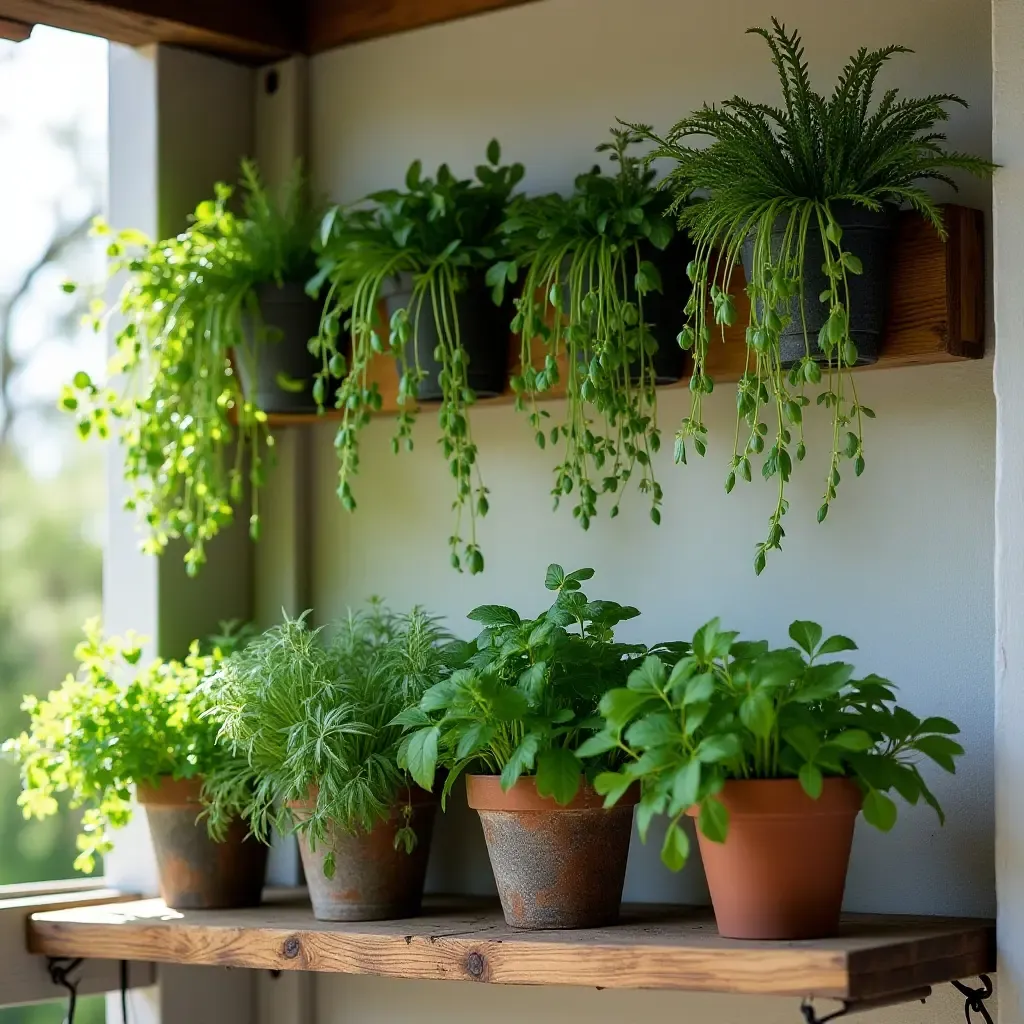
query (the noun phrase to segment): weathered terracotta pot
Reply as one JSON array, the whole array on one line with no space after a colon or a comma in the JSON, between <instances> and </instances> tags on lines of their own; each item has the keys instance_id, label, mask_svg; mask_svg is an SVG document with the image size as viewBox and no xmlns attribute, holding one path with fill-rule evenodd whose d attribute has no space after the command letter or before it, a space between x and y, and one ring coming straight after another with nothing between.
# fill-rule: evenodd
<instances>
[{"instance_id":1,"label":"weathered terracotta pot","mask_svg":"<svg viewBox=\"0 0 1024 1024\"><path fill-rule=\"evenodd\" d=\"M719 932L724 937L741 939L790 940L825 938L837 934L855 822L863 801L859 786L847 779L826 779L818 801L807 796L797 779L728 781L719 796L729 813L728 833L724 844L709 840L698 831L698 839ZM697 807L687 812L696 817Z\"/></svg>"},{"instance_id":2,"label":"weathered terracotta pot","mask_svg":"<svg viewBox=\"0 0 1024 1024\"><path fill-rule=\"evenodd\" d=\"M584 779L573 802L563 806L537 793L535 778L521 778L508 792L502 790L499 776L467 776L468 805L478 811L506 922L510 927L528 929L560 929L594 927L615 923L619 913L635 805L640 791L627 793L614 808L604 810L603 800Z\"/></svg>"},{"instance_id":3,"label":"weathered terracotta pot","mask_svg":"<svg viewBox=\"0 0 1024 1024\"><path fill-rule=\"evenodd\" d=\"M307 834L298 832L300 853L315 917L322 921L361 921L396 919L416 916L420 910L437 803L436 796L414 787L411 791L412 815L409 823L416 833L417 844L411 853L395 848L395 834L405 825L404 800L397 804L390 817L377 823L371 831L352 834L338 828L331 829L327 842L312 849ZM315 803L315 791L311 791L309 800L288 805L298 821ZM335 871L331 879L324 876L323 861L329 851L334 853Z\"/></svg>"},{"instance_id":4,"label":"weathered terracotta pot","mask_svg":"<svg viewBox=\"0 0 1024 1024\"><path fill-rule=\"evenodd\" d=\"M200 799L202 779L178 780L164 778L155 786L137 785L137 799L146 812L157 861L160 895L168 906L178 909L221 909L259 906L266 871L267 847L248 834L248 827L240 820L231 823L225 842L217 843L209 837L205 820L197 820L202 810Z\"/></svg>"}]
</instances>

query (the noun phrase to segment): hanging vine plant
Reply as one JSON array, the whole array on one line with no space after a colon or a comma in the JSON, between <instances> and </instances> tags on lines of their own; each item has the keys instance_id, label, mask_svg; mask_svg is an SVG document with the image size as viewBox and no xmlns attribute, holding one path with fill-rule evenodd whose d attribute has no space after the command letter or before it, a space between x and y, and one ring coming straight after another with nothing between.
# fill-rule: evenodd
<instances>
[{"instance_id":1,"label":"hanging vine plant","mask_svg":"<svg viewBox=\"0 0 1024 1024\"><path fill-rule=\"evenodd\" d=\"M586 530L597 513L599 494L611 495L610 515L617 516L628 482L636 476L638 490L649 497L651 519L659 524L663 491L656 479L652 458L661 445L656 398L658 338L649 315L653 299L664 288L657 255L675 238L674 219L667 214L668 198L654 186L655 173L628 151L641 137L633 131L613 130L611 140L597 147L615 166L611 175L597 167L577 177L573 193L567 198L554 194L516 200L505 225L511 256L495 264L487 276L500 302L507 282L524 281L512 329L521 337L520 373L511 379L518 409L526 412L538 447L563 446L552 490L555 506L570 495L574 498L573 515ZM564 366L567 415L560 425L550 426L550 412L538 406L537 397L559 384ZM676 322L661 340L674 348L683 317L680 303ZM534 359L533 343L538 337L544 341L543 362Z\"/></svg>"},{"instance_id":2,"label":"hanging vine plant","mask_svg":"<svg viewBox=\"0 0 1024 1024\"><path fill-rule=\"evenodd\" d=\"M329 285L317 347L323 364L315 395L323 406L330 401L327 383L331 375L342 379L332 398L342 417L335 443L339 459L339 499L349 512L357 507L351 479L359 470L359 433L383 406L382 392L369 373L374 356L383 352L396 360L398 415L392 450L412 449L416 399L439 398L440 444L455 483L455 524L449 540L451 565L460 571L481 572L485 564L476 533L477 518L488 513L488 501L468 414L482 387L500 393L506 380L507 332L484 284L485 271L502 255L500 229L513 191L525 172L521 163L502 167L499 143L494 139L487 148L487 163L476 168L474 179L458 179L442 164L434 178L424 177L418 159L407 170L404 190L381 190L353 207L330 209L321 226L320 282ZM381 315L382 302L388 310L387 320Z\"/></svg>"},{"instance_id":3,"label":"hanging vine plant","mask_svg":"<svg viewBox=\"0 0 1024 1024\"><path fill-rule=\"evenodd\" d=\"M782 108L734 98L687 116L662 137L646 124L628 126L657 146L650 159L667 158L675 162L662 184L674 194L673 209L696 243L696 257L687 270L692 286L681 344L693 352L692 405L676 436L675 461L685 463L688 443L703 457L708 440L702 401L714 386L706 365L713 327L731 327L738 318L731 277L741 258L746 266L750 313L746 331L747 363L738 385L736 434L725 486L752 479L752 461L760 457L762 477L777 482L777 498L765 539L756 546L754 568L760 574L770 550L781 549L787 485L797 463L805 458L803 411L810 403L808 388L822 387L815 400L829 411L831 451L817 519L823 522L838 491L844 458L859 477L865 469L864 421L875 414L859 401L851 368L866 360L861 341L881 331L861 330L857 298L865 271L875 274L884 302L885 276L883 262L867 268L860 251L865 218L885 222L900 205L908 204L946 238L941 213L922 183L935 180L956 188L949 170L988 175L994 166L984 159L945 149L936 125L948 119L947 104L967 104L953 93L910 99L889 88L875 104L876 77L893 55L912 52L900 46L858 50L845 65L830 98L812 90L801 37L773 18L771 30L749 29L766 40L782 88ZM692 137L712 140L706 147L689 145Z\"/></svg>"}]
</instances>

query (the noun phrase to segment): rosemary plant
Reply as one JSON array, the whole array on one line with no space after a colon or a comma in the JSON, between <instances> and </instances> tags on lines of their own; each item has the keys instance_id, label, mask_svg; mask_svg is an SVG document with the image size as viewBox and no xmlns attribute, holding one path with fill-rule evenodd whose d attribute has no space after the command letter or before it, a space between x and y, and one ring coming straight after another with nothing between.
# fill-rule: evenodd
<instances>
[{"instance_id":1,"label":"rosemary plant","mask_svg":"<svg viewBox=\"0 0 1024 1024\"><path fill-rule=\"evenodd\" d=\"M189 546L184 561L193 576L205 560L205 544L232 521L247 477L253 486L250 534L256 540L260 533L259 490L266 477L265 450L274 446L266 413L244 395L232 362L232 352L256 362L256 348L267 339L257 296L260 285L304 281L316 270L312 243L320 217L299 167L278 197L264 187L254 162L242 163L240 215L231 211L232 187L218 182L213 199L199 203L187 229L174 238L152 241L133 229L114 234L100 222L95 231L109 237L110 274L127 273L128 279L115 306L106 312L98 299L93 322L98 331L107 312L117 312L123 318L109 375L122 378L117 385L100 386L81 370L61 396L62 407L77 414L80 436L109 437L115 421L124 453L124 475L133 484L128 506L137 510L148 531L145 550L160 555L170 540L182 536ZM255 326L250 335L244 328L246 320Z\"/></svg>"},{"instance_id":2,"label":"rosemary plant","mask_svg":"<svg viewBox=\"0 0 1024 1024\"><path fill-rule=\"evenodd\" d=\"M449 638L436 621L417 609L407 615L394 615L376 602L363 612L351 612L332 641L326 642L323 629L309 629L305 614L265 632L227 660L208 684L215 714L223 723L222 736L239 750L257 781L242 812L256 837L267 842L273 826L284 833L305 831L314 847L325 842L332 826L351 832L367 831L391 813L409 782L395 760L403 730L392 721L445 672L442 645ZM314 807L299 819L292 815L286 803L307 800L313 787L318 791ZM410 850L416 837L407 826L397 837ZM229 791L234 783L226 772L215 781ZM328 852L324 872L333 874L333 860Z\"/></svg>"},{"instance_id":3,"label":"rosemary plant","mask_svg":"<svg viewBox=\"0 0 1024 1024\"><path fill-rule=\"evenodd\" d=\"M713 386L706 363L713 326L733 326L738 316L730 279L746 240L752 237L753 251L747 343L747 368L738 385L738 418L725 490L731 491L737 480L751 480L751 460L762 456L761 475L777 484L777 499L765 540L756 546L755 572L763 571L768 550L781 549L787 485L795 464L804 459L803 411L810 402L806 388L823 385L816 401L831 412L831 454L817 520L824 521L839 486L841 461L848 458L858 477L866 467L863 422L875 414L859 402L850 369L858 360L850 328L849 280L863 271L859 257L847 248L835 212L837 203L852 203L877 212L887 204L908 204L945 236L941 214L922 182L939 181L956 189L950 170L987 175L994 166L986 160L946 149L936 125L948 119L947 104L965 102L953 93L906 99L890 88L874 103L877 76L893 55L911 52L901 46L859 50L846 63L830 98L813 91L800 35L773 19L771 30L749 29L767 42L781 87L783 107L754 103L737 96L716 107L707 106L678 122L662 137L648 125L629 126L658 147L650 156L675 162L662 184L674 193L673 208L696 244L696 258L687 270L693 285L680 344L693 351L692 404L676 436L676 462L685 462L689 441L700 456L706 453L707 433L701 403ZM804 295L805 257L810 235L820 238L828 287L819 295ZM804 329L805 356L787 369L780 359L780 335L791 319L794 300ZM829 310L818 339L807 337L806 316L811 302L820 302ZM712 140L707 147L689 144L694 137ZM824 355L825 373L816 359L818 346ZM688 202L695 192L702 201Z\"/></svg>"},{"instance_id":4,"label":"rosemary plant","mask_svg":"<svg viewBox=\"0 0 1024 1024\"><path fill-rule=\"evenodd\" d=\"M639 471L638 489L651 497L651 520L659 524L662 489L655 477L651 456L660 449L653 356L658 347L644 310L644 297L663 288L659 268L644 255L667 246L675 234L666 196L654 187L655 173L627 151L641 139L634 131L612 130L612 140L596 147L615 165L613 174L604 174L598 166L577 177L571 197L552 195L516 199L506 222L510 259L496 263L487 274L499 302L507 281L516 281L522 271L524 283L512 329L521 336L521 372L511 379L518 409L526 410L538 447L563 443L563 458L556 468L552 492L556 508L563 497L574 494L573 514L586 530L596 513L599 492L614 495L610 515L616 516L629 479ZM548 429L549 411L538 408L537 397L560 382L560 363L566 367L566 418L561 425ZM543 366L534 366L533 339L545 340Z\"/></svg>"},{"instance_id":5,"label":"rosemary plant","mask_svg":"<svg viewBox=\"0 0 1024 1024\"><path fill-rule=\"evenodd\" d=\"M478 451L472 437L469 410L477 399L467 379L469 364L459 323L459 299L500 255L500 227L514 189L525 173L522 165L500 166L500 145L493 139L487 149L487 164L476 168L474 179L457 179L444 164L434 178L424 177L418 159L407 171L404 190L381 191L352 208L329 210L321 226L320 280L329 282L319 341L324 376L314 395L325 403L329 376L341 378L333 403L343 413L335 444L340 462L338 496L347 511L356 509L351 479L359 470L358 434L384 402L377 382L370 379L369 368L375 354L386 353L395 359L399 372L397 429L391 449L411 448L417 390L426 376L415 342L422 324L431 318L439 341L433 356L441 366L440 445L455 482L455 525L449 541L452 566L477 574L485 564L476 536L476 519L488 511L487 493L477 462ZM379 307L385 292L400 275L413 275L409 303L395 310L388 325L381 322ZM348 360L341 352L339 339L344 333L349 342ZM463 538L464 520L468 520L468 539ZM493 344L504 345L504 338L494 337Z\"/></svg>"}]
</instances>

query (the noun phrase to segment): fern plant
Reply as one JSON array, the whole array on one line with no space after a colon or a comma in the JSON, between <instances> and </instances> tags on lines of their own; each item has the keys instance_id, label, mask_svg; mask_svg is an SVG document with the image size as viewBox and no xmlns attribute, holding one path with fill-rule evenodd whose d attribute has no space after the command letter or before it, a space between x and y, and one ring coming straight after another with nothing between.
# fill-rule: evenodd
<instances>
[{"instance_id":1,"label":"fern plant","mask_svg":"<svg viewBox=\"0 0 1024 1024\"><path fill-rule=\"evenodd\" d=\"M403 730L392 721L445 672L443 646L449 638L436 621L419 610L397 616L375 602L365 611L350 612L332 641L326 640L323 628L309 628L306 614L270 629L229 658L207 684L216 717L223 722L222 736L245 757L245 770L255 773L256 782L242 811L256 837L267 842L274 827L285 834L295 831L305 832L313 848L326 843L332 826L352 833L371 830L376 822L389 817L410 782L395 760ZM315 787L315 804L298 819L286 804L306 801ZM232 791L235 781L227 771L210 782L214 790ZM416 840L409 826L401 829L396 840L411 849ZM329 877L333 872L333 859L328 849L324 866Z\"/></svg>"},{"instance_id":2,"label":"fern plant","mask_svg":"<svg viewBox=\"0 0 1024 1024\"><path fill-rule=\"evenodd\" d=\"M109 311L97 300L93 323L98 332L109 312L123 317L109 371L116 384L100 385L81 370L62 394L61 406L77 415L79 435L106 438L115 430L124 449L124 474L133 487L127 505L138 512L146 526L145 550L160 555L171 540L182 536L188 544L185 565L193 576L204 562L206 544L233 520L247 477L252 485L250 535L257 540L260 531L259 490L266 477L266 452L274 446L266 413L242 392L232 353L254 366L268 331L261 318L257 291L262 284L304 282L316 270L312 244L320 214L298 166L279 196L266 189L253 162L242 162L240 213L232 212L233 187L218 182L213 199L199 203L185 232L156 242L131 229L115 233L99 222L95 231L109 237L110 275L128 274L119 299Z\"/></svg>"},{"instance_id":3,"label":"fern plant","mask_svg":"<svg viewBox=\"0 0 1024 1024\"><path fill-rule=\"evenodd\" d=\"M417 334L429 315L439 340L433 356L440 366L439 442L455 483L454 508L456 520L449 542L452 566L475 574L483 570L484 559L476 537L476 519L488 511L487 492L478 465L468 412L477 399L468 378L469 361L460 332L458 298L501 255L500 227L514 189L525 173L522 164L500 165L500 145L493 139L487 150L487 163L476 168L474 179L459 179L443 164L433 178L423 176L421 162L415 160L406 173L405 189L376 192L354 207L330 209L321 226L320 281L329 283L318 345L323 362L322 381L315 394L322 404L328 397L327 382L332 375L342 380L333 397L342 419L335 440L339 461L338 497L349 512L357 507L351 482L359 467L359 433L383 404L383 396L369 372L374 354L386 353L395 359L399 375L397 427L391 450L411 449L417 390L426 377L416 345ZM379 308L386 289L400 275L413 275L411 297L383 324ZM348 359L341 353L342 337L349 341ZM494 337L490 342L504 347L504 338Z\"/></svg>"},{"instance_id":4,"label":"fern plant","mask_svg":"<svg viewBox=\"0 0 1024 1024\"><path fill-rule=\"evenodd\" d=\"M526 410L538 447L563 445L563 456L556 468L552 493L556 507L565 496L573 495L573 515L586 530L597 511L598 494L612 494L611 516L616 516L628 481L637 473L639 490L650 497L652 521L659 523L662 489L655 478L652 457L660 448L654 358L657 348L643 299L663 287L659 269L647 256L654 250L663 250L674 237L673 219L666 215L667 198L654 187L654 172L629 150L641 137L632 131L613 130L611 140L596 147L615 165L610 175L597 167L577 177L572 196L520 197L513 203L505 226L511 258L496 263L487 274L499 302L507 282L524 281L512 327L521 339L520 372L511 379L518 409ZM566 367L566 415L563 424L548 428L549 411L538 408L537 397L560 382L560 362ZM544 340L544 364L535 367L531 344L537 337Z\"/></svg>"},{"instance_id":5,"label":"fern plant","mask_svg":"<svg viewBox=\"0 0 1024 1024\"><path fill-rule=\"evenodd\" d=\"M863 420L875 414L859 402L850 369L859 357L850 329L849 280L863 271L859 258L846 247L834 209L841 202L880 212L886 204L910 204L945 238L941 213L922 183L937 181L956 189L950 170L988 175L994 166L984 159L946 149L937 125L948 119L948 104L967 104L953 93L903 99L894 87L875 100L877 77L890 58L910 51L901 46L857 50L844 67L829 98L813 91L800 35L773 19L771 29L749 29L766 40L780 83L783 105L778 107L734 97L717 107L706 105L659 136L648 124L629 127L658 146L650 157L674 161L662 184L674 194L673 208L696 244L696 257L688 269L692 289L680 343L693 352L692 405L676 434L675 461L685 463L688 443L703 457L708 439L701 404L714 385L706 366L714 326L723 329L737 322L737 306L731 290L732 273L749 236L753 247L746 366L738 385L736 433L725 489L752 478L751 461L761 456L761 475L777 484L777 498L765 540L757 545L754 566L761 573L769 550L781 548L788 481L806 452L802 411L811 403L806 389L823 386L816 400L831 413L831 453L817 521L823 522L838 491L842 459L849 460L857 477L865 468ZM819 295L804 295L805 257L810 236L820 238L828 287ZM794 302L803 326L805 356L789 368L780 359L780 335L791 319ZM817 340L807 336L806 311L818 301L829 311ZM823 353L824 374L812 346ZM698 137L711 145L691 145Z\"/></svg>"}]
</instances>

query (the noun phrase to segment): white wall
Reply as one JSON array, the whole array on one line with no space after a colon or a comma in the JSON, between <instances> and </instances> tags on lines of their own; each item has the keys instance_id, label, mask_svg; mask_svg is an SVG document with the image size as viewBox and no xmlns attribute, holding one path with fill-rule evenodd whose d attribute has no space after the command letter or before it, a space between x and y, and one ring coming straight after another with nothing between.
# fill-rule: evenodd
<instances>
[{"instance_id":1,"label":"white wall","mask_svg":"<svg viewBox=\"0 0 1024 1024\"><path fill-rule=\"evenodd\" d=\"M994 912L992 741L992 603L994 410L990 359L979 363L863 374L857 386L879 417L869 425L867 473L844 486L825 526L814 522L826 454L822 431L811 428L810 457L792 486L785 552L773 554L762 578L754 578L751 559L769 516L770 488L759 482L726 496L721 488L732 435L733 390L724 386L705 405L713 442L706 461L682 469L665 456L656 466L665 489L664 524L655 529L639 501L582 534L566 508L553 515L548 494L553 456L539 453L511 408L480 410L473 421L492 502L480 536L489 567L480 578L459 577L446 566L451 480L435 446L431 417L418 428L416 454L395 459L388 449L389 421L375 421L365 434L356 516L345 515L335 497L333 431L327 424L315 436L313 599L321 622L375 592L402 606L422 601L466 633L465 611L486 600L540 609L544 565L595 566L592 594L638 605L645 614L622 635L648 641L686 636L714 614L748 634L781 641L791 618L812 617L860 641L859 666L893 677L913 711L948 714L961 723L968 753L956 778L931 777L949 816L945 830L926 812L903 808L897 830L886 837L859 826L848 888L850 909L987 914ZM399 181L412 158L469 172L492 135L501 139L506 157L525 161L529 190L567 189L617 115L666 125L698 104L738 93L773 101L775 88L763 43L742 32L776 14L803 31L816 79L826 88L850 49L899 41L916 48L887 79L919 93L957 90L972 104L948 126L952 145L985 155L991 147L989 0L876 0L842 5L814 0L727 0L699 6L666 0L546 0L540 3L336 51L311 61L312 165L317 186L344 200ZM527 1011L540 1021L584 1014L595 1021L680 1009L745 1019L791 1019L795 1006L657 995L514 993L364 979L328 979L318 1000L324 1020L403 1021L416 1011L444 1013L446 1020L501 1019ZM491 885L476 821L457 810L442 827L431 876L436 889L486 890ZM705 897L698 863L676 878L659 867L656 847L633 849L626 898L682 900ZM686 393L663 393L661 411L667 438L685 410ZM971 183L962 201L987 207L988 185ZM902 1010L898 1019L925 1019L915 1010Z\"/></svg>"}]
</instances>

